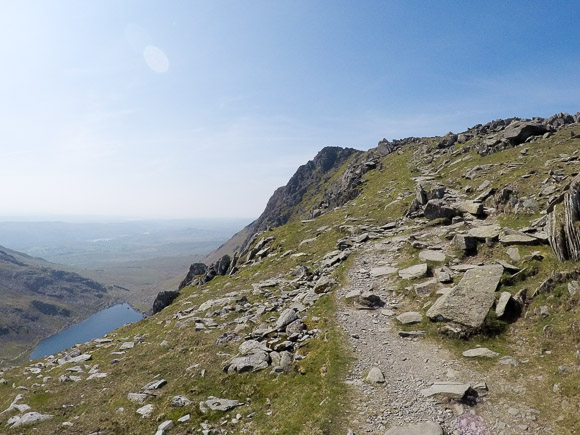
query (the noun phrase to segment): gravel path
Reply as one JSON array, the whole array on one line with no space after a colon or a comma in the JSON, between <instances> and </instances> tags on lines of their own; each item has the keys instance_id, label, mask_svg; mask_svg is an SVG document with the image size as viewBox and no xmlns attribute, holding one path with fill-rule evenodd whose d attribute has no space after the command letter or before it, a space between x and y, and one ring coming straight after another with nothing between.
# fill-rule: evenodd
<instances>
[{"instance_id":1,"label":"gravel path","mask_svg":"<svg viewBox=\"0 0 580 435\"><path fill-rule=\"evenodd\" d=\"M347 381L357 393L355 397L354 415L349 416L351 431L356 434L373 433L385 433L389 428L427 421L436 422L449 434L491 434L554 433L549 427L538 425L538 411L525 406L524 402L510 403L501 397L506 394L524 396L525 388L501 377L501 370L491 370L487 373L478 372L475 365L464 359L459 360L450 352L437 343L422 337L404 338L399 336L398 321L391 315L401 313L402 298L391 291L398 278L396 274L377 278L371 276L371 269L380 266L396 266L397 250L406 240L402 237L396 237L390 240L369 243L359 252L348 274L348 285L338 290L339 309L337 316L339 323L348 336L357 359L348 377ZM439 381L452 381L475 385L485 383L489 391L478 389L479 395L476 404L459 403L445 398L424 398L419 391ZM364 291L371 290L385 302L385 307L372 310L359 309L355 304L346 302L345 295L356 290ZM386 380L381 384L372 384L364 380L372 367L380 368Z\"/></svg>"}]
</instances>

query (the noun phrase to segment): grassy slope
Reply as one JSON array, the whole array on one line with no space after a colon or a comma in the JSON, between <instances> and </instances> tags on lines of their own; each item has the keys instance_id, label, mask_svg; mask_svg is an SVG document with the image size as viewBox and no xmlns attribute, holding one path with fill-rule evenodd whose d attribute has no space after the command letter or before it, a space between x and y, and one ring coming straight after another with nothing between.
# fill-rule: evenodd
<instances>
[{"instance_id":1,"label":"grassy slope","mask_svg":"<svg viewBox=\"0 0 580 435\"><path fill-rule=\"evenodd\" d=\"M248 404L239 410L243 423L251 433L334 433L345 426L341 412L348 398L346 387L342 382L350 357L333 319L334 303L331 296L324 296L306 316L308 329L318 328L321 332L301 350L307 357L290 373L275 377L266 370L256 374L226 375L221 370L222 363L236 352L237 344L216 347L215 340L224 332L233 329L233 325L207 332L194 331L192 327L173 329L173 317L178 310L234 291L243 292L252 303L264 298L251 294L251 284L272 277L284 275L299 263L314 268L318 259L334 248L336 241L345 235L338 228L350 219L358 219L357 223L382 224L400 217L411 200L414 183L409 178L420 174L417 168L436 167L444 161L472 156L441 171L438 178L442 183L459 190L468 185L475 187L488 178L496 188L515 183L521 195L537 192L550 167L543 166L545 161L577 150L580 140L570 140L569 131L564 130L551 138L526 145L530 150L527 157L521 157L519 147L481 158L472 152L453 157L443 156L430 163L425 162L410 148L382 159L382 168L369 172L361 195L345 206L303 225L296 216L286 225L269 232L276 238L274 254L258 265L243 268L233 279L217 278L204 289L186 288L176 303L157 315L116 331L113 335L117 341L109 348L93 349L93 361L109 374L108 378L75 384L56 381L66 370L60 367L47 374L53 378L44 386L31 386L38 381L19 368L6 373L7 385L0 385L0 409L6 408L16 394L11 384L29 386L25 401L36 411L54 413L56 418L42 425L44 432L59 431L59 424L67 419L75 424L70 433L84 433L99 429L123 433L141 433L154 430L160 420L192 413L192 421L183 426L195 430L201 422L207 421L236 432L243 426L233 426L224 414L200 414L197 402L211 395L238 399ZM424 323L431 336L458 352L477 343L529 361L523 370L506 368L508 375L529 377L528 398L565 433L579 423L575 410L580 401L579 372L558 370L558 366L575 367L579 319L576 302L561 288L533 301L526 316L511 325L499 336L479 336L468 342L438 338L434 325ZM152 402L156 407L152 420L141 419L134 411L138 406L127 400L127 392L134 392L157 375L167 379L168 384ZM533 247L545 256L544 261L521 264L536 269L538 273L514 284L502 286L502 290L514 292L525 286L531 291L554 270L570 268L573 264L557 264L547 247ZM142 335L146 341L128 352L118 364L110 365L111 353L125 338ZM481 249L478 257L466 260L476 262L499 258L507 259L504 247ZM471 180L460 177L471 167L489 163L504 163ZM513 228L527 225L533 215L506 215L500 220ZM194 408L171 408L168 403L174 394L183 394L194 401ZM305 257L280 259L279 255L290 249L306 253ZM331 228L319 234L316 241L298 248L298 243L319 233L317 229L325 226ZM539 305L548 305L551 315L544 320L534 313ZM415 261L417 253L410 249L402 253L401 263ZM505 162L524 161L525 167L510 169L505 167ZM572 174L577 166L562 164L561 171ZM524 180L520 177L533 169L538 174ZM231 313L226 319L217 319L225 324L237 316ZM545 325L551 325L551 333L542 332ZM519 248L523 256L533 248ZM115 414L119 407L126 409L124 414ZM192 364L199 364L198 368L186 371ZM434 141L425 141L425 147L433 146ZM555 383L559 384L559 392L552 391ZM417 304L410 296L408 306ZM563 399L571 405L561 408ZM71 408L62 408L66 404L76 404ZM265 313L263 321L273 314ZM486 366L488 362L472 362Z\"/></svg>"}]
</instances>

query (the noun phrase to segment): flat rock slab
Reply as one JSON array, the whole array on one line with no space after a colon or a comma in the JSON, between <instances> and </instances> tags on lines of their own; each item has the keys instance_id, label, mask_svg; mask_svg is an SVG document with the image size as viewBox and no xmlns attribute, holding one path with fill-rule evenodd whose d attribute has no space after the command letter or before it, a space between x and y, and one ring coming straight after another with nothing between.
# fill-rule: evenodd
<instances>
[{"instance_id":1,"label":"flat rock slab","mask_svg":"<svg viewBox=\"0 0 580 435\"><path fill-rule=\"evenodd\" d=\"M376 267L371 269L370 272L371 276L375 278L391 275L397 273L399 269L394 267L388 266L382 266L380 267Z\"/></svg>"},{"instance_id":2,"label":"flat rock slab","mask_svg":"<svg viewBox=\"0 0 580 435\"><path fill-rule=\"evenodd\" d=\"M395 427L391 428L385 432L385 435L443 435L443 431L441 427L436 423L432 422L422 422L424 423L412 424L407 426Z\"/></svg>"},{"instance_id":3,"label":"flat rock slab","mask_svg":"<svg viewBox=\"0 0 580 435\"><path fill-rule=\"evenodd\" d=\"M511 234L501 234L499 238L500 243L507 246L512 245L532 245L538 243L538 239L530 236L523 233L513 233Z\"/></svg>"},{"instance_id":4,"label":"flat rock slab","mask_svg":"<svg viewBox=\"0 0 580 435\"><path fill-rule=\"evenodd\" d=\"M205 402L200 402L200 410L205 414L209 409L213 411L221 411L226 412L244 404L237 400L217 398L213 397L209 397Z\"/></svg>"},{"instance_id":5,"label":"flat rock slab","mask_svg":"<svg viewBox=\"0 0 580 435\"><path fill-rule=\"evenodd\" d=\"M421 313L415 312L406 312L397 316L396 318L400 323L405 324L412 324L419 323L422 321L422 317Z\"/></svg>"},{"instance_id":6,"label":"flat rock slab","mask_svg":"<svg viewBox=\"0 0 580 435\"><path fill-rule=\"evenodd\" d=\"M421 278L426 276L428 269L426 262L422 264L415 265L404 269L399 270L398 274L400 278L405 279L416 279Z\"/></svg>"},{"instance_id":7,"label":"flat rock slab","mask_svg":"<svg viewBox=\"0 0 580 435\"><path fill-rule=\"evenodd\" d=\"M439 262L443 262L446 260L446 256L444 252L440 251L432 250L424 250L419 253L419 258L423 261Z\"/></svg>"},{"instance_id":8,"label":"flat rock slab","mask_svg":"<svg viewBox=\"0 0 580 435\"><path fill-rule=\"evenodd\" d=\"M438 299L434 305L427 312L427 316L434 320L446 320L455 322L465 326L475 328L480 327L493 304L495 299L495 292L504 270L503 266L499 265L487 265L468 270L459 283L449 294Z\"/></svg>"},{"instance_id":9,"label":"flat rock slab","mask_svg":"<svg viewBox=\"0 0 580 435\"><path fill-rule=\"evenodd\" d=\"M468 235L469 235L479 240L484 241L487 239L497 239L499 236L501 228L499 225L495 224L493 225L485 225L473 228L468 231Z\"/></svg>"},{"instance_id":10,"label":"flat rock slab","mask_svg":"<svg viewBox=\"0 0 580 435\"><path fill-rule=\"evenodd\" d=\"M468 391L471 388L469 384L465 384L456 382L435 382L431 387L421 390L420 393L423 397L430 397L434 396L439 395L454 399L462 399Z\"/></svg>"},{"instance_id":11,"label":"flat rock slab","mask_svg":"<svg viewBox=\"0 0 580 435\"><path fill-rule=\"evenodd\" d=\"M477 348L468 350L463 352L463 356L465 357L472 358L480 357L493 358L498 356L500 355L496 352L490 350L490 349L481 347L483 348Z\"/></svg>"}]
</instances>

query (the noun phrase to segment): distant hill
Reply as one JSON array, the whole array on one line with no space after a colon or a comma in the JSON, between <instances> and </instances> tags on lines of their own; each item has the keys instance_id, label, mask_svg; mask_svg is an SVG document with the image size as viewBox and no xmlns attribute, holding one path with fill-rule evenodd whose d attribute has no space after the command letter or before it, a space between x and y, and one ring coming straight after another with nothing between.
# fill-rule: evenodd
<instances>
[{"instance_id":1,"label":"distant hill","mask_svg":"<svg viewBox=\"0 0 580 435\"><path fill-rule=\"evenodd\" d=\"M26 359L28 353L40 340L81 319L112 303L112 299L103 285L74 273L61 269L58 265L0 246L0 365L5 365Z\"/></svg>"}]
</instances>

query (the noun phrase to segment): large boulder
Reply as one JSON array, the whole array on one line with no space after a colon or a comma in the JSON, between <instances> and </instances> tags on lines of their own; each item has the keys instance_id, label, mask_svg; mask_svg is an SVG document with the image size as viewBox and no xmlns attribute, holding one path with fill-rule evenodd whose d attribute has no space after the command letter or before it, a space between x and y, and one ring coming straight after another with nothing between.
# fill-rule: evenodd
<instances>
[{"instance_id":1,"label":"large boulder","mask_svg":"<svg viewBox=\"0 0 580 435\"><path fill-rule=\"evenodd\" d=\"M430 220L439 219L443 218L446 219L452 219L453 217L461 215L461 212L455 208L447 204L444 200L438 199L429 200L425 206L423 213L426 218Z\"/></svg>"},{"instance_id":2,"label":"large boulder","mask_svg":"<svg viewBox=\"0 0 580 435\"><path fill-rule=\"evenodd\" d=\"M517 145L526 141L529 137L543 134L547 132L547 128L543 125L534 122L524 121L515 121L510 124L503 132L503 138L509 141L514 145Z\"/></svg>"},{"instance_id":3,"label":"large boulder","mask_svg":"<svg viewBox=\"0 0 580 435\"><path fill-rule=\"evenodd\" d=\"M427 312L427 316L433 320L444 320L451 321L470 328L478 328L482 325L484 320L495 300L495 292L504 270L503 266L499 265L488 265L486 266L476 267L467 271L457 286L448 294L441 297Z\"/></svg>"}]
</instances>

